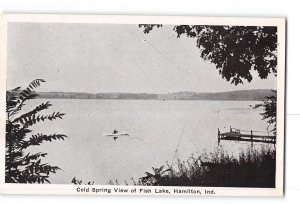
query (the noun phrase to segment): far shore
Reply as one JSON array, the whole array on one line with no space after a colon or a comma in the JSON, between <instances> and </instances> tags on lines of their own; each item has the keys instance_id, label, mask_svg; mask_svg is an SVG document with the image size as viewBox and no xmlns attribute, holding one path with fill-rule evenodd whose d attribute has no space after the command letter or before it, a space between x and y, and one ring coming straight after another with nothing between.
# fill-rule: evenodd
<instances>
[{"instance_id":1,"label":"far shore","mask_svg":"<svg viewBox=\"0 0 300 204\"><path fill-rule=\"evenodd\" d=\"M272 95L272 91L269 89L254 89L252 90L243 90L223 92L212 93L200 92L178 92L162 94L144 93L95 93L73 92L37 92L38 96L37 98L50 99L98 99L121 100L159 100L163 101L172 100L194 100L217 101L260 101L264 100L266 96Z\"/></svg>"}]
</instances>

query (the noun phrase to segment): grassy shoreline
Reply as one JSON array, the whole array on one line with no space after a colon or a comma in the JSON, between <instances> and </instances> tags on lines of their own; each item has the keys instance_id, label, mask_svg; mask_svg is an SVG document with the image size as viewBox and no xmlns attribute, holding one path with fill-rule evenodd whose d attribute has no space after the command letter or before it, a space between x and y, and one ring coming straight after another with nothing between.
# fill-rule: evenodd
<instances>
[{"instance_id":1,"label":"grassy shoreline","mask_svg":"<svg viewBox=\"0 0 300 204\"><path fill-rule=\"evenodd\" d=\"M188 159L183 161L178 159L176 163L172 165L167 164L156 168L152 167L151 172L145 172L145 176L140 178L136 182L133 178L132 180L133 185L152 186L193 186L232 187L275 188L276 158L276 150L263 148L260 150L254 150L248 149L240 152L239 156L235 157L229 154L220 148L210 153L203 153L197 156L192 155ZM119 185L119 182L110 180L107 184L114 185ZM125 185L129 185L128 184L125 180Z\"/></svg>"}]
</instances>

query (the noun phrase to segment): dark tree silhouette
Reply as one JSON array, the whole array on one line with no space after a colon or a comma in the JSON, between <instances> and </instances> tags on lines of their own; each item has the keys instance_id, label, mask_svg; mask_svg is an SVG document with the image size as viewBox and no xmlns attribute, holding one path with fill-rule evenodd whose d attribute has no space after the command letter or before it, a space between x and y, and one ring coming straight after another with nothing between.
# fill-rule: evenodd
<instances>
[{"instance_id":1,"label":"dark tree silhouette","mask_svg":"<svg viewBox=\"0 0 300 204\"><path fill-rule=\"evenodd\" d=\"M23 90L19 87L6 92L6 153L5 180L6 183L42 183L46 182L51 183L48 179L50 173L56 173L60 168L56 166L52 166L41 162L41 158L45 157L48 153L41 153L41 152L33 154L28 153L26 154L23 152L29 147L39 145L45 141L50 142L54 140L63 140L68 136L56 133L49 135L41 134L41 133L29 136L31 126L47 120L51 121L60 118L61 120L64 114L59 112L54 112L49 115L43 115L39 113L52 105L49 102L43 103L36 107L32 110L25 113L22 113L23 108L29 100L37 97L37 94L33 90L39 86L42 82L46 82L42 79L37 79L32 81L27 88Z\"/></svg>"},{"instance_id":2,"label":"dark tree silhouette","mask_svg":"<svg viewBox=\"0 0 300 204\"><path fill-rule=\"evenodd\" d=\"M260 78L266 79L270 73L274 73L276 76L277 70L277 27L259 26L224 26L182 25L178 25L173 28L179 39L183 34L190 38L197 38L196 46L199 48L201 58L215 64L221 76L235 85L242 83L244 79L251 83L252 77L250 70L254 70L258 72ZM145 34L148 34L155 27L160 27L163 25L155 24L140 24L139 27L142 27Z\"/></svg>"},{"instance_id":3,"label":"dark tree silhouette","mask_svg":"<svg viewBox=\"0 0 300 204\"><path fill-rule=\"evenodd\" d=\"M266 79L272 72L276 77L277 71L277 27L263 26L224 26L190 25L177 25L172 29L177 33L177 37L180 38L183 34L190 38L197 38L196 46L200 51L200 57L216 65L220 75L228 81L236 85L243 83L243 79L251 83L252 77L251 70L256 71L261 79ZM254 108L263 107L265 112L261 113L264 119L266 119L271 126L272 123L275 127L271 130L276 136L276 115L277 93L275 90L273 95L266 97L262 104L257 104ZM143 33L148 34L155 27L159 28L163 25L157 24L141 24L138 26L144 28Z\"/></svg>"},{"instance_id":4,"label":"dark tree silhouette","mask_svg":"<svg viewBox=\"0 0 300 204\"><path fill-rule=\"evenodd\" d=\"M273 128L269 131L272 132L275 136L277 135L276 126L276 119L277 101L277 92L276 90L272 90L273 94L269 96L266 96L264 101L260 104L257 104L253 107L256 108L262 107L264 110L264 112L260 114L264 117L262 119L267 121L269 123L269 127L271 125L273 125Z\"/></svg>"}]
</instances>

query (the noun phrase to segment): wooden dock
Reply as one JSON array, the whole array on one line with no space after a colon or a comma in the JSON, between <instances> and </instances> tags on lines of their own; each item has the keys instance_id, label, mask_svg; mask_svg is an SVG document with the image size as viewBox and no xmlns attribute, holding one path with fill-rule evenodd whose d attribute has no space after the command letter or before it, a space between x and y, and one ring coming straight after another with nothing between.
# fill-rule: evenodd
<instances>
[{"instance_id":1,"label":"wooden dock","mask_svg":"<svg viewBox=\"0 0 300 204\"><path fill-rule=\"evenodd\" d=\"M231 126L229 132L227 132L221 133L219 129L218 130L218 144L219 144L221 140L240 141L245 141L250 142L253 144L254 142L267 143L276 144L276 138L275 136L263 135L255 135L254 132L260 132L258 131L251 131L253 130L248 131L244 131L244 132L236 128L231 128Z\"/></svg>"}]
</instances>

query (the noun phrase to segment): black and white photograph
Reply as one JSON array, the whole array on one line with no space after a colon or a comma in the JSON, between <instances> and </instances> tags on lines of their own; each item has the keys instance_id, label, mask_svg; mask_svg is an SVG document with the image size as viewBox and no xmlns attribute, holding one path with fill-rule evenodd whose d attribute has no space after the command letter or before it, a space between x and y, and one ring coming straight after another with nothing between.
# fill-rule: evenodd
<instances>
[{"instance_id":1,"label":"black and white photograph","mask_svg":"<svg viewBox=\"0 0 300 204\"><path fill-rule=\"evenodd\" d=\"M6 104L5 131L1 132L1 172L4 177L2 191L9 193L33 190L37 193L50 193L57 185L72 189L66 193L98 194L103 195L115 194L129 195L203 195L207 196L224 195L223 190L234 189L233 195L283 195L284 123L284 78L285 20L280 18L240 18L115 16L27 15L12 14L2 19L3 32L1 38L5 52L2 56L1 71L5 72L2 97Z\"/></svg>"}]
</instances>

